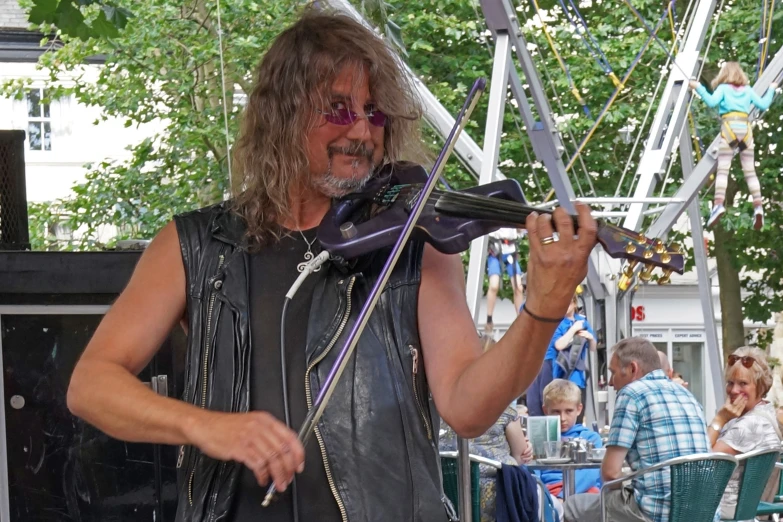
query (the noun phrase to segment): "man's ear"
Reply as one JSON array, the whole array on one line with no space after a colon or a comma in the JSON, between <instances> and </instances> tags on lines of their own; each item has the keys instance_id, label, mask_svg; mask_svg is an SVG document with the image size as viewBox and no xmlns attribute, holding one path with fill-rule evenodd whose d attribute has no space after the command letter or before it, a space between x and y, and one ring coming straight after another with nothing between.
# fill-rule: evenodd
<instances>
[{"instance_id":1,"label":"man's ear","mask_svg":"<svg viewBox=\"0 0 783 522\"><path fill-rule=\"evenodd\" d=\"M633 378L638 378L640 371L639 364L635 361L631 361L629 365L630 366L631 374Z\"/></svg>"}]
</instances>

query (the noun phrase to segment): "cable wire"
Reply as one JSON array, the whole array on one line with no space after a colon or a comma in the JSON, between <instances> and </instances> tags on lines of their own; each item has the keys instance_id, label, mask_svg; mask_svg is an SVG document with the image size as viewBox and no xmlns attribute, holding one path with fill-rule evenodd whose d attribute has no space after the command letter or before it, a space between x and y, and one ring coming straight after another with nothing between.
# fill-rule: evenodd
<instances>
[{"instance_id":1,"label":"cable wire","mask_svg":"<svg viewBox=\"0 0 783 522\"><path fill-rule=\"evenodd\" d=\"M543 54L539 53L542 58L542 68L548 84L553 94L553 98L556 102L559 110L561 114L567 114L562 103L562 99L558 92L554 82L543 59ZM598 197L584 161L580 157L580 163L584 174L591 189L593 195ZM569 125L566 125L566 133L576 148L578 143ZM534 43L539 50L543 48L534 32L532 36ZM576 184L581 196L586 196L577 177L575 177ZM530 20L525 9L519 9L525 18L526 25L530 24ZM550 190L549 194L545 197L543 201L549 200L554 190Z\"/></svg>"},{"instance_id":2,"label":"cable wire","mask_svg":"<svg viewBox=\"0 0 783 522\"><path fill-rule=\"evenodd\" d=\"M592 117L589 108L575 84L568 68L565 62L557 50L553 40L547 28L547 25L540 11L539 5L537 0L531 0L534 6L542 27L542 30L563 72L566 76L569 86L570 91L582 108L586 116L592 120Z\"/></svg>"},{"instance_id":3,"label":"cable wire","mask_svg":"<svg viewBox=\"0 0 783 522\"><path fill-rule=\"evenodd\" d=\"M522 117L518 114L518 110L511 110L512 120L520 136L520 139L527 162L530 167L530 172L532 175L534 183L538 190L539 195L542 199L544 194L539 177L534 167L528 145L525 139L529 135L523 130L519 120ZM485 33L490 32L486 24L485 18L479 14L476 2L471 2L476 18L479 23L483 22ZM493 51L487 38L483 38L484 45L490 58L494 57Z\"/></svg>"},{"instance_id":4,"label":"cable wire","mask_svg":"<svg viewBox=\"0 0 783 522\"><path fill-rule=\"evenodd\" d=\"M286 296L284 300L281 314L280 337L280 353L281 363L282 391L284 414L286 426L290 429L292 429L290 413L289 399L287 381L287 371L285 345L286 318L288 306L292 300L292 297ZM291 483L293 518L294 522L299 522L298 505L297 477L295 473Z\"/></svg>"},{"instance_id":5,"label":"cable wire","mask_svg":"<svg viewBox=\"0 0 783 522\"><path fill-rule=\"evenodd\" d=\"M643 119L639 127L634 143L626 161L620 181L614 194L614 198L618 196L623 184L625 178L635 155L636 150L646 129L647 122L652 111L653 106L666 76L661 74L648 104L647 110ZM683 22L681 22L679 32L687 19L695 0L690 0L683 17ZM662 69L668 69L672 59L670 52ZM632 190L638 176L638 172L634 177L631 183ZM672 50L677 45L677 41L672 42Z\"/></svg>"},{"instance_id":6,"label":"cable wire","mask_svg":"<svg viewBox=\"0 0 783 522\"><path fill-rule=\"evenodd\" d=\"M605 74L610 77L617 87L620 81L615 74L606 56L603 52L598 42L593 36L589 29L588 24L573 0L569 0L569 4L575 16L578 20L578 24L571 16L564 0L559 0L561 6L566 17L582 40L588 51Z\"/></svg>"},{"instance_id":7,"label":"cable wire","mask_svg":"<svg viewBox=\"0 0 783 522\"><path fill-rule=\"evenodd\" d=\"M230 139L228 123L228 109L226 88L225 69L222 34L221 7L220 0L216 0L217 28L219 48L219 55L222 96L226 146L226 157L230 185L232 181L232 169L231 156ZM219 161L221 159L215 158Z\"/></svg>"},{"instance_id":8,"label":"cable wire","mask_svg":"<svg viewBox=\"0 0 783 522\"><path fill-rule=\"evenodd\" d=\"M571 158L566 167L566 171L569 171L580 155L611 107L633 72L640 62L642 57L655 37L658 38L655 34L659 30L668 12L672 7L674 0L672 0L667 8L658 21L652 34L650 34L642 47L637 54L623 78L620 86L616 87L613 93L591 128L583 139L576 152Z\"/></svg>"}]
</instances>

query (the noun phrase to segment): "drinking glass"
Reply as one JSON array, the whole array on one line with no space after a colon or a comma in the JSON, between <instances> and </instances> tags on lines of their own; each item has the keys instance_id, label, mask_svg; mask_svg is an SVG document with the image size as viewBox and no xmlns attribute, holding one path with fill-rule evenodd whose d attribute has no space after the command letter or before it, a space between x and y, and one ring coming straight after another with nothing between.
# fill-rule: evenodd
<instances>
[{"instance_id":1,"label":"drinking glass","mask_svg":"<svg viewBox=\"0 0 783 522\"><path fill-rule=\"evenodd\" d=\"M562 441L549 441L544 443L545 454L546 458L561 458Z\"/></svg>"}]
</instances>

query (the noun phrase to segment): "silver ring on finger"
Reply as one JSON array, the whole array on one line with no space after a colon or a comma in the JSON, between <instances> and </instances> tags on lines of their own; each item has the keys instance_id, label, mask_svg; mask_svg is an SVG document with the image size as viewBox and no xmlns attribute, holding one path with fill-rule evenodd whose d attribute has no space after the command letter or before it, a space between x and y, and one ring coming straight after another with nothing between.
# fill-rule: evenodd
<instances>
[{"instance_id":1,"label":"silver ring on finger","mask_svg":"<svg viewBox=\"0 0 783 522\"><path fill-rule=\"evenodd\" d=\"M556 242L555 238L552 236L547 236L549 237L542 238L540 239L540 243L543 245L548 245L553 243Z\"/></svg>"}]
</instances>

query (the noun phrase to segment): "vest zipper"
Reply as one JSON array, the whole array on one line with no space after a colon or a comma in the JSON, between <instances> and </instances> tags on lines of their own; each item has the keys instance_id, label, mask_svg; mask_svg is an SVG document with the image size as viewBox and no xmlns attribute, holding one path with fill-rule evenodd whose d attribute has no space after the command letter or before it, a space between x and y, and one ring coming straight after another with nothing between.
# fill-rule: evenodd
<instances>
[{"instance_id":1,"label":"vest zipper","mask_svg":"<svg viewBox=\"0 0 783 522\"><path fill-rule=\"evenodd\" d=\"M432 440L432 431L423 405L420 400L420 396L418 392L418 349L411 345L409 345L410 352L412 356L412 366L413 386L413 390L415 402L420 415L421 415L427 434L429 440Z\"/></svg>"},{"instance_id":2,"label":"vest zipper","mask_svg":"<svg viewBox=\"0 0 783 522\"><path fill-rule=\"evenodd\" d=\"M220 486L217 482L214 487L214 488L210 504L208 507L208 522L214 522L215 518L215 507ZM221 462L217 475L218 481L223 473L227 462Z\"/></svg>"},{"instance_id":3,"label":"vest zipper","mask_svg":"<svg viewBox=\"0 0 783 522\"><path fill-rule=\"evenodd\" d=\"M216 298L216 293L212 291L209 298L206 332L204 343L204 353L202 377L203 382L201 402L201 408L206 409L208 373L208 368L212 322L212 315ZM194 505L192 496L193 490L193 483L196 469L195 464L188 480L188 498L190 506ZM219 260L217 271L221 269L225 259L225 255L221 254ZM222 285L222 281L218 280L214 282L215 290L219 290ZM184 444L180 449L181 455L184 459Z\"/></svg>"},{"instance_id":4,"label":"vest zipper","mask_svg":"<svg viewBox=\"0 0 783 522\"><path fill-rule=\"evenodd\" d=\"M351 296L352 290L356 277L352 276L348 282L347 291L347 305L341 321L335 334L320 356L313 361L307 368L305 376L305 381L306 397L308 409L312 408L312 396L309 378L310 372L329 352L336 343L347 323L350 316L351 308ZM343 522L348 522L347 513L343 502L338 492L331 473L326 454L325 447L320 431L316 425L314 432L320 449L327 478L331 491L338 505Z\"/></svg>"}]
</instances>

